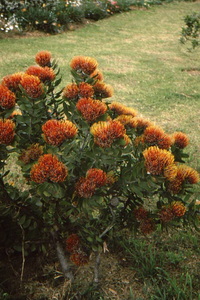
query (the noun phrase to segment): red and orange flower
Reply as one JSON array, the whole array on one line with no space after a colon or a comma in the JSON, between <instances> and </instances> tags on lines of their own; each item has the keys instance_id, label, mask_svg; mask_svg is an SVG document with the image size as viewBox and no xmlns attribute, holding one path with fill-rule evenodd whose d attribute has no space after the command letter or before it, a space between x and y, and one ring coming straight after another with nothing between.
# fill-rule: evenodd
<instances>
[{"instance_id":1,"label":"red and orange flower","mask_svg":"<svg viewBox=\"0 0 200 300\"><path fill-rule=\"evenodd\" d=\"M75 56L72 60L70 64L70 67L76 71L81 71L86 74L89 75L91 75L96 69L98 65L97 61L93 58L85 56Z\"/></svg>"},{"instance_id":2,"label":"red and orange flower","mask_svg":"<svg viewBox=\"0 0 200 300\"><path fill-rule=\"evenodd\" d=\"M189 139L187 135L181 132L175 132L172 136L172 141L173 145L176 145L174 146L180 149L182 149L188 146L189 142Z\"/></svg>"},{"instance_id":3,"label":"red and orange flower","mask_svg":"<svg viewBox=\"0 0 200 300\"><path fill-rule=\"evenodd\" d=\"M78 95L79 91L78 86L74 83L70 84L69 84L64 88L63 93L63 95L66 99L71 100L76 99Z\"/></svg>"},{"instance_id":4,"label":"red and orange flower","mask_svg":"<svg viewBox=\"0 0 200 300\"><path fill-rule=\"evenodd\" d=\"M143 153L145 160L145 167L148 173L152 175L159 175L164 176L170 181L171 181L176 177L177 173L177 169L174 165L174 156L168 151L164 149L161 149L156 146L151 146L143 151Z\"/></svg>"},{"instance_id":5,"label":"red and orange flower","mask_svg":"<svg viewBox=\"0 0 200 300\"><path fill-rule=\"evenodd\" d=\"M35 144L33 144L25 150L23 150L21 155L19 156L19 160L23 161L26 164L30 163L31 161L38 160L38 159L43 153L43 147L41 146L37 143Z\"/></svg>"},{"instance_id":6,"label":"red and orange flower","mask_svg":"<svg viewBox=\"0 0 200 300\"><path fill-rule=\"evenodd\" d=\"M151 121L142 117L137 117L135 118L137 123L137 127L136 128L139 133L143 133L145 129L149 126L153 125Z\"/></svg>"},{"instance_id":7,"label":"red and orange flower","mask_svg":"<svg viewBox=\"0 0 200 300\"><path fill-rule=\"evenodd\" d=\"M145 142L146 143L150 146L157 146L162 149L169 149L172 143L170 135L166 134L163 129L162 129L157 126L150 126L145 129L143 137Z\"/></svg>"},{"instance_id":8,"label":"red and orange flower","mask_svg":"<svg viewBox=\"0 0 200 300\"><path fill-rule=\"evenodd\" d=\"M113 96L114 90L112 86L108 84L106 84L102 81L97 81L97 82L93 87L95 96L97 97L95 98L108 98Z\"/></svg>"},{"instance_id":9,"label":"red and orange flower","mask_svg":"<svg viewBox=\"0 0 200 300\"><path fill-rule=\"evenodd\" d=\"M117 114L120 115L129 115L133 117L135 117L137 113L138 112L134 109L126 106L122 104L115 101L113 101L110 105L109 103L109 108Z\"/></svg>"},{"instance_id":10,"label":"red and orange flower","mask_svg":"<svg viewBox=\"0 0 200 300\"><path fill-rule=\"evenodd\" d=\"M115 119L125 126L132 128L136 128L137 126L137 122L136 118L135 118L131 115L127 115L121 114L123 115L120 115Z\"/></svg>"},{"instance_id":11,"label":"red and orange flower","mask_svg":"<svg viewBox=\"0 0 200 300\"><path fill-rule=\"evenodd\" d=\"M95 184L97 188L102 186L105 185L106 179L106 174L103 170L95 168L92 168L88 170L86 174L86 179L87 179L91 182L95 183Z\"/></svg>"},{"instance_id":12,"label":"red and orange flower","mask_svg":"<svg viewBox=\"0 0 200 300\"><path fill-rule=\"evenodd\" d=\"M103 73L99 70L97 69L91 74L90 75L91 79L93 76L95 80L98 80L103 81Z\"/></svg>"},{"instance_id":13,"label":"red and orange flower","mask_svg":"<svg viewBox=\"0 0 200 300\"><path fill-rule=\"evenodd\" d=\"M135 217L138 221L141 221L147 219L148 215L148 211L142 206L138 206L140 207L134 209L134 213Z\"/></svg>"},{"instance_id":14,"label":"red and orange flower","mask_svg":"<svg viewBox=\"0 0 200 300\"><path fill-rule=\"evenodd\" d=\"M59 161L57 157L51 154L45 154L39 158L38 163L33 166L30 173L31 177L31 180L38 184L43 183L50 180L52 182L64 182L67 175L67 169L63 163Z\"/></svg>"},{"instance_id":15,"label":"red and orange flower","mask_svg":"<svg viewBox=\"0 0 200 300\"><path fill-rule=\"evenodd\" d=\"M44 90L43 85L38 77L32 75L24 74L20 83L28 95L29 97L34 98L38 98L43 95Z\"/></svg>"},{"instance_id":16,"label":"red and orange flower","mask_svg":"<svg viewBox=\"0 0 200 300\"><path fill-rule=\"evenodd\" d=\"M26 70L26 74L31 75L37 76L40 80L41 82L52 81L55 79L55 74L53 70L53 69L50 68L46 66L46 67L37 66L37 65L35 66L31 66Z\"/></svg>"},{"instance_id":17,"label":"red and orange flower","mask_svg":"<svg viewBox=\"0 0 200 300\"><path fill-rule=\"evenodd\" d=\"M74 125L71 121L65 120L61 121L55 120L48 120L42 127L43 133L44 131L45 140L47 143L53 145L58 146L62 144L66 139L72 139L76 134L78 130L75 124Z\"/></svg>"},{"instance_id":18,"label":"red and orange flower","mask_svg":"<svg viewBox=\"0 0 200 300\"><path fill-rule=\"evenodd\" d=\"M94 100L90 98L83 98L79 100L76 107L80 111L83 116L84 119L88 122L93 122L99 117L104 114L107 110L107 106L105 103L98 100Z\"/></svg>"},{"instance_id":19,"label":"red and orange flower","mask_svg":"<svg viewBox=\"0 0 200 300\"><path fill-rule=\"evenodd\" d=\"M163 206L159 212L159 217L161 222L164 223L168 223L175 218L174 217L174 216L172 208L169 206Z\"/></svg>"},{"instance_id":20,"label":"red and orange flower","mask_svg":"<svg viewBox=\"0 0 200 300\"><path fill-rule=\"evenodd\" d=\"M38 65L42 67L49 66L50 66L51 62L51 53L47 51L41 50L43 51L38 52L35 57L35 60Z\"/></svg>"},{"instance_id":21,"label":"red and orange flower","mask_svg":"<svg viewBox=\"0 0 200 300\"><path fill-rule=\"evenodd\" d=\"M10 145L14 139L15 131L14 132L15 125L12 120L4 120L0 119L0 144Z\"/></svg>"},{"instance_id":22,"label":"red and orange flower","mask_svg":"<svg viewBox=\"0 0 200 300\"><path fill-rule=\"evenodd\" d=\"M155 221L153 219L149 218L150 219L146 219L141 222L139 227L141 232L145 235L152 233L155 229Z\"/></svg>"},{"instance_id":23,"label":"red and orange flower","mask_svg":"<svg viewBox=\"0 0 200 300\"><path fill-rule=\"evenodd\" d=\"M94 142L98 145L103 148L106 148L111 147L112 143L117 139L123 138L126 132L125 127L119 121L115 120L105 122L101 121L92 125L91 128L91 133L94 137Z\"/></svg>"},{"instance_id":24,"label":"red and orange flower","mask_svg":"<svg viewBox=\"0 0 200 300\"><path fill-rule=\"evenodd\" d=\"M79 85L79 95L84 98L89 98L93 96L94 92L93 88L90 84L83 82L82 81Z\"/></svg>"},{"instance_id":25,"label":"red and orange flower","mask_svg":"<svg viewBox=\"0 0 200 300\"><path fill-rule=\"evenodd\" d=\"M0 86L0 106L5 109L9 109L13 107L14 107L16 98L14 93L7 88L7 86L1 85Z\"/></svg>"},{"instance_id":26,"label":"red and orange flower","mask_svg":"<svg viewBox=\"0 0 200 300\"><path fill-rule=\"evenodd\" d=\"M186 208L184 204L178 201L179 202L176 202L172 203L171 208L173 213L175 217L179 217L179 218L183 216L185 214L186 210Z\"/></svg>"},{"instance_id":27,"label":"red and orange flower","mask_svg":"<svg viewBox=\"0 0 200 300\"><path fill-rule=\"evenodd\" d=\"M67 239L66 242L67 246L67 250L70 252L74 252L75 251L80 247L80 241L79 237L75 234L71 234Z\"/></svg>"},{"instance_id":28,"label":"red and orange flower","mask_svg":"<svg viewBox=\"0 0 200 300\"><path fill-rule=\"evenodd\" d=\"M18 72L20 73L16 73L9 75L5 76L2 81L2 85L4 85L8 87L8 89L14 92L18 91L19 89L19 85L21 81L22 77L22 73Z\"/></svg>"}]
</instances>

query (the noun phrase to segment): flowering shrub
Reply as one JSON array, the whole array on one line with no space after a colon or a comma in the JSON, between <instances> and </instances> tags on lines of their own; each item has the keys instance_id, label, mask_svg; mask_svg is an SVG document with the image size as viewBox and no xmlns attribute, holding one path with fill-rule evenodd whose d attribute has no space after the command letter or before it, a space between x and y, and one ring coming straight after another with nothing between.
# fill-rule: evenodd
<instances>
[{"instance_id":1,"label":"flowering shrub","mask_svg":"<svg viewBox=\"0 0 200 300\"><path fill-rule=\"evenodd\" d=\"M20 226L24 239L31 240L34 247L26 246L23 253L35 250L34 239L46 238L47 243L42 243L41 249L45 250L52 236L65 277L73 279L65 254L69 254L71 261L79 266L86 264L91 251L96 252L95 282L98 282L98 269L100 254L107 243L112 243L112 236L116 229L119 234L125 228L133 232L140 232L146 236L160 227L164 229L170 226L192 225L199 231L199 220L195 194L192 188L200 180L197 171L184 164L184 148L190 143L185 133L176 132L171 135L164 132L164 130L150 121L139 116L136 110L116 102L107 101L113 94L113 88L104 82L102 73L97 69L98 63L95 59L83 56L75 56L70 63L73 83L59 89L60 80L57 66L48 51L42 51L36 54L36 62L40 66L31 66L23 73L17 73L5 76L0 85L0 130L0 174L0 204L1 224L8 224L8 218ZM6 163L11 152L17 153L19 166L26 181L23 191L5 181L9 172L5 170ZM9 246L18 249L21 244L20 235L13 242L8 235ZM62 245L66 245L64 251Z\"/></svg>"}]
</instances>

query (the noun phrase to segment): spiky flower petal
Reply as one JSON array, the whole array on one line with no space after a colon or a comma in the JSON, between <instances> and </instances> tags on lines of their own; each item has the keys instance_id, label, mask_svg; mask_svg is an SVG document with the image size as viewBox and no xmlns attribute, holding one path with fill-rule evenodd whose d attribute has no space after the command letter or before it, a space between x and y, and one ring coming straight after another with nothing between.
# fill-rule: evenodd
<instances>
[{"instance_id":1,"label":"spiky flower petal","mask_svg":"<svg viewBox=\"0 0 200 300\"><path fill-rule=\"evenodd\" d=\"M28 95L29 97L34 98L38 98L43 95L44 90L43 85L38 77L32 75L24 74L20 83Z\"/></svg>"},{"instance_id":2,"label":"spiky flower petal","mask_svg":"<svg viewBox=\"0 0 200 300\"><path fill-rule=\"evenodd\" d=\"M69 84L64 88L63 92L63 96L68 100L76 99L78 95L79 90L77 85L74 83L70 84Z\"/></svg>"},{"instance_id":3,"label":"spiky flower petal","mask_svg":"<svg viewBox=\"0 0 200 300\"><path fill-rule=\"evenodd\" d=\"M90 84L83 82L82 81L79 85L79 95L84 98L89 98L93 96L94 92L93 88Z\"/></svg>"},{"instance_id":4,"label":"spiky flower petal","mask_svg":"<svg viewBox=\"0 0 200 300\"><path fill-rule=\"evenodd\" d=\"M16 73L3 77L2 84L3 85L7 86L11 91L15 92L19 90L19 85L22 78L22 73L18 72L20 73Z\"/></svg>"},{"instance_id":5,"label":"spiky flower petal","mask_svg":"<svg viewBox=\"0 0 200 300\"><path fill-rule=\"evenodd\" d=\"M55 78L55 74L53 70L53 69L50 68L46 66L47 67L35 66L31 66L26 70L26 74L31 75L37 76L40 80L41 81L43 82L50 81L50 82L54 80Z\"/></svg>"},{"instance_id":6,"label":"spiky flower petal","mask_svg":"<svg viewBox=\"0 0 200 300\"><path fill-rule=\"evenodd\" d=\"M179 217L179 218L183 216L185 214L186 210L186 208L183 203L179 202L174 202L173 204L172 202L171 208L173 213L175 217Z\"/></svg>"},{"instance_id":7,"label":"spiky flower petal","mask_svg":"<svg viewBox=\"0 0 200 300\"><path fill-rule=\"evenodd\" d=\"M81 98L78 102L76 108L80 111L83 116L84 119L89 122L93 122L99 117L102 115L104 115L107 110L107 105L103 102L98 100L94 100L90 98Z\"/></svg>"},{"instance_id":8,"label":"spiky flower petal","mask_svg":"<svg viewBox=\"0 0 200 300\"><path fill-rule=\"evenodd\" d=\"M10 145L13 140L15 134L15 130L14 132L15 125L12 120L4 120L0 119L0 144Z\"/></svg>"},{"instance_id":9,"label":"spiky flower petal","mask_svg":"<svg viewBox=\"0 0 200 300\"><path fill-rule=\"evenodd\" d=\"M35 57L35 60L38 65L42 67L49 66L50 66L51 57L51 53L47 51L41 50L43 51L38 52Z\"/></svg>"},{"instance_id":10,"label":"spiky flower petal","mask_svg":"<svg viewBox=\"0 0 200 300\"><path fill-rule=\"evenodd\" d=\"M143 136L145 143L146 143L150 146L157 146L162 149L169 149L172 143L170 135L166 134L163 129L162 129L157 126L148 126L144 132L144 136Z\"/></svg>"},{"instance_id":11,"label":"spiky flower petal","mask_svg":"<svg viewBox=\"0 0 200 300\"><path fill-rule=\"evenodd\" d=\"M5 109L9 109L13 107L14 107L16 98L14 93L7 88L7 86L1 85L0 86L0 106Z\"/></svg>"},{"instance_id":12,"label":"spiky flower petal","mask_svg":"<svg viewBox=\"0 0 200 300\"><path fill-rule=\"evenodd\" d=\"M97 61L93 58L85 56L75 56L72 60L70 64L70 67L76 71L81 71L86 74L89 75L93 73L96 69L98 64Z\"/></svg>"},{"instance_id":13,"label":"spiky flower petal","mask_svg":"<svg viewBox=\"0 0 200 300\"><path fill-rule=\"evenodd\" d=\"M189 142L189 139L187 135L181 132L176 132L172 135L172 139L173 145L175 145L177 148L182 149L188 146Z\"/></svg>"}]
</instances>

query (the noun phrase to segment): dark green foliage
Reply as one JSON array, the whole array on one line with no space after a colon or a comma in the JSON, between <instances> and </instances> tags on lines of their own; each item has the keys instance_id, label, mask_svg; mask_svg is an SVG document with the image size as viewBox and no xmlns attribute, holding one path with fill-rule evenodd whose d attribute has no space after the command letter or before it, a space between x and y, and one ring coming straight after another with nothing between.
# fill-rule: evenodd
<instances>
[{"instance_id":1,"label":"dark green foliage","mask_svg":"<svg viewBox=\"0 0 200 300\"><path fill-rule=\"evenodd\" d=\"M182 28L182 35L180 39L181 43L185 44L185 43L189 41L191 44L192 48L189 48L189 50L194 49L199 45L199 41L200 23L200 14L196 12L193 12L193 13L184 17L185 27Z\"/></svg>"}]
</instances>

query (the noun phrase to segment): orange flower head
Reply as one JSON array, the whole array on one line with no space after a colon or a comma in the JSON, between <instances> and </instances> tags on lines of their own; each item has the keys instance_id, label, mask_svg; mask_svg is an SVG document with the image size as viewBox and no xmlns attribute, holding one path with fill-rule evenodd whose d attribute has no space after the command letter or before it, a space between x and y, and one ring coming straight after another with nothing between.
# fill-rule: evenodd
<instances>
[{"instance_id":1,"label":"orange flower head","mask_svg":"<svg viewBox=\"0 0 200 300\"><path fill-rule=\"evenodd\" d=\"M43 148L41 145L40 147L38 143L34 144L33 144L25 150L23 150L21 155L19 156L19 160L23 161L26 164L30 163L31 161L38 160L38 159L43 153Z\"/></svg>"},{"instance_id":2,"label":"orange flower head","mask_svg":"<svg viewBox=\"0 0 200 300\"><path fill-rule=\"evenodd\" d=\"M135 117L137 113L137 111L132 108L126 107L126 106L115 101L113 101L110 105L109 103L109 108L113 111L119 115L129 115L133 117Z\"/></svg>"},{"instance_id":3,"label":"orange flower head","mask_svg":"<svg viewBox=\"0 0 200 300\"><path fill-rule=\"evenodd\" d=\"M126 145L130 144L131 140L127 134L124 134L123 139L124 137L125 145L123 145L123 147L128 146Z\"/></svg>"},{"instance_id":4,"label":"orange flower head","mask_svg":"<svg viewBox=\"0 0 200 300\"><path fill-rule=\"evenodd\" d=\"M81 98L78 102L76 108L80 111L83 116L84 119L88 122L93 122L99 117L103 115L104 115L107 110L107 106L105 103L98 100L94 100L90 98Z\"/></svg>"},{"instance_id":5,"label":"orange flower head","mask_svg":"<svg viewBox=\"0 0 200 300\"><path fill-rule=\"evenodd\" d=\"M106 174L103 170L94 168L87 170L86 179L88 180L96 185L96 187L100 187L104 185L105 185L106 179Z\"/></svg>"},{"instance_id":6,"label":"orange flower head","mask_svg":"<svg viewBox=\"0 0 200 300\"><path fill-rule=\"evenodd\" d=\"M15 125L12 120L4 120L0 119L0 144L10 145L14 138L15 132L15 130L14 132Z\"/></svg>"},{"instance_id":7,"label":"orange flower head","mask_svg":"<svg viewBox=\"0 0 200 300\"><path fill-rule=\"evenodd\" d=\"M77 251L79 252L75 252L70 256L70 260L75 264L78 266L82 266L88 264L88 257L86 253L81 250Z\"/></svg>"},{"instance_id":8,"label":"orange flower head","mask_svg":"<svg viewBox=\"0 0 200 300\"><path fill-rule=\"evenodd\" d=\"M137 121L135 117L134 119L134 117L130 115L126 115L122 114L123 115L120 115L115 119L125 126L132 128L136 128L137 126Z\"/></svg>"},{"instance_id":9,"label":"orange flower head","mask_svg":"<svg viewBox=\"0 0 200 300\"><path fill-rule=\"evenodd\" d=\"M145 167L148 173L149 173L153 175L163 175L163 173L166 167L169 167L169 165L174 165L174 156L168 151L164 149L161 149L156 146L151 146L143 151L143 153L145 160Z\"/></svg>"},{"instance_id":10,"label":"orange flower head","mask_svg":"<svg viewBox=\"0 0 200 300\"><path fill-rule=\"evenodd\" d=\"M143 220L140 224L140 230L142 233L146 235L149 234L155 230L155 222L151 219L147 219Z\"/></svg>"},{"instance_id":11,"label":"orange flower head","mask_svg":"<svg viewBox=\"0 0 200 300\"><path fill-rule=\"evenodd\" d=\"M70 64L70 67L76 71L81 71L86 74L89 75L93 73L96 69L98 64L97 61L93 58L85 56L75 56L72 60Z\"/></svg>"},{"instance_id":12,"label":"orange flower head","mask_svg":"<svg viewBox=\"0 0 200 300\"><path fill-rule=\"evenodd\" d=\"M179 202L174 202L171 207L173 213L175 217L179 217L179 218L183 216L185 214L186 210L186 208L183 203Z\"/></svg>"},{"instance_id":13,"label":"orange flower head","mask_svg":"<svg viewBox=\"0 0 200 300\"><path fill-rule=\"evenodd\" d=\"M93 96L94 92L93 88L90 84L83 82L82 81L79 85L79 95L84 98L89 98Z\"/></svg>"},{"instance_id":14,"label":"orange flower head","mask_svg":"<svg viewBox=\"0 0 200 300\"><path fill-rule=\"evenodd\" d=\"M142 206L137 207L139 208L134 209L134 214L136 219L140 221L147 219L148 215L148 211Z\"/></svg>"},{"instance_id":15,"label":"orange flower head","mask_svg":"<svg viewBox=\"0 0 200 300\"><path fill-rule=\"evenodd\" d=\"M34 98L38 98L43 95L44 90L43 85L38 77L32 75L24 74L21 81L21 84L24 89L28 95L29 97Z\"/></svg>"},{"instance_id":16,"label":"orange flower head","mask_svg":"<svg viewBox=\"0 0 200 300\"><path fill-rule=\"evenodd\" d=\"M76 186L76 191L78 195L84 198L91 198L94 194L96 187L96 185L94 181L93 183L90 179L86 179L83 177L81 177L77 183Z\"/></svg>"},{"instance_id":17,"label":"orange flower head","mask_svg":"<svg viewBox=\"0 0 200 300\"><path fill-rule=\"evenodd\" d=\"M181 132L175 132L172 136L173 145L178 148L181 149L186 148L184 147L188 146L189 142L189 139L186 134L185 134Z\"/></svg>"},{"instance_id":18,"label":"orange flower head","mask_svg":"<svg viewBox=\"0 0 200 300\"><path fill-rule=\"evenodd\" d=\"M2 85L4 85L8 87L8 89L14 92L15 92L21 89L19 89L19 85L21 81L22 77L22 73L18 72L20 73L16 73L9 75L5 76L2 81Z\"/></svg>"},{"instance_id":19,"label":"orange flower head","mask_svg":"<svg viewBox=\"0 0 200 300\"><path fill-rule=\"evenodd\" d=\"M163 176L169 181L173 181L177 175L177 170L178 172L177 166L174 164L170 164L166 166L163 170Z\"/></svg>"},{"instance_id":20,"label":"orange flower head","mask_svg":"<svg viewBox=\"0 0 200 300\"><path fill-rule=\"evenodd\" d=\"M38 65L42 67L49 66L51 65L51 53L47 51L41 50L43 51L38 52L35 57L35 60Z\"/></svg>"},{"instance_id":21,"label":"orange flower head","mask_svg":"<svg viewBox=\"0 0 200 300\"><path fill-rule=\"evenodd\" d=\"M150 146L157 146L162 149L169 149L171 145L171 139L170 135L166 134L163 129L162 129L157 126L150 126L146 128L144 132L144 141Z\"/></svg>"},{"instance_id":22,"label":"orange flower head","mask_svg":"<svg viewBox=\"0 0 200 300\"><path fill-rule=\"evenodd\" d=\"M123 138L126 132L125 128L124 127L119 121L115 120L110 120L112 121L103 122L101 121L92 125L91 130L90 130L92 134L94 137L94 142L98 145L103 148L106 148L111 146L115 139Z\"/></svg>"},{"instance_id":23,"label":"orange flower head","mask_svg":"<svg viewBox=\"0 0 200 300\"><path fill-rule=\"evenodd\" d=\"M0 106L5 109L9 109L13 107L14 107L16 98L14 93L7 88L8 87L1 84L0 87Z\"/></svg>"},{"instance_id":24,"label":"orange flower head","mask_svg":"<svg viewBox=\"0 0 200 300\"><path fill-rule=\"evenodd\" d=\"M141 117L136 117L137 125L137 129L136 127L137 131L138 131L142 133L144 132L147 127L153 125L151 121L147 119L145 119Z\"/></svg>"},{"instance_id":25,"label":"orange flower head","mask_svg":"<svg viewBox=\"0 0 200 300\"><path fill-rule=\"evenodd\" d=\"M159 217L161 221L161 222L166 223L167 223L174 219L174 216L173 211L171 207L164 207L166 206L162 207L159 213Z\"/></svg>"},{"instance_id":26,"label":"orange flower head","mask_svg":"<svg viewBox=\"0 0 200 300\"><path fill-rule=\"evenodd\" d=\"M103 73L99 70L97 69L91 74L90 75L91 79L93 76L95 80L98 80L103 81Z\"/></svg>"},{"instance_id":27,"label":"orange flower head","mask_svg":"<svg viewBox=\"0 0 200 300\"><path fill-rule=\"evenodd\" d=\"M102 81L97 81L97 82L93 87L95 96L98 98L108 98L113 96L114 90L112 86L108 84L106 84Z\"/></svg>"},{"instance_id":28,"label":"orange flower head","mask_svg":"<svg viewBox=\"0 0 200 300\"><path fill-rule=\"evenodd\" d=\"M69 236L66 241L67 246L67 250L72 253L75 251L79 249L80 245L80 241L79 237L75 234L73 234Z\"/></svg>"},{"instance_id":29,"label":"orange flower head","mask_svg":"<svg viewBox=\"0 0 200 300\"><path fill-rule=\"evenodd\" d=\"M68 100L76 99L78 95L79 90L78 89L77 85L74 83L70 84L69 84L64 88L63 92L63 96Z\"/></svg>"},{"instance_id":30,"label":"orange flower head","mask_svg":"<svg viewBox=\"0 0 200 300\"><path fill-rule=\"evenodd\" d=\"M52 69L48 67L43 67L39 66L35 65L37 66L31 66L27 69L26 74L31 75L37 76L40 80L41 82L52 81L55 79L55 74L53 70L54 69Z\"/></svg>"},{"instance_id":31,"label":"orange flower head","mask_svg":"<svg viewBox=\"0 0 200 300\"><path fill-rule=\"evenodd\" d=\"M76 134L78 130L76 126L70 121L66 120L62 121L54 120L48 120L42 127L43 133L44 131L45 140L47 143L53 145L58 146L62 144L64 140L73 138Z\"/></svg>"},{"instance_id":32,"label":"orange flower head","mask_svg":"<svg viewBox=\"0 0 200 300\"><path fill-rule=\"evenodd\" d=\"M58 158L55 156L51 154L45 154L39 158L38 163L39 164L36 164L32 167L30 175L31 175L31 180L39 184L39 183L43 183L50 180L52 182L64 182L65 179L67 175L67 169L62 162L59 162Z\"/></svg>"}]
</instances>

